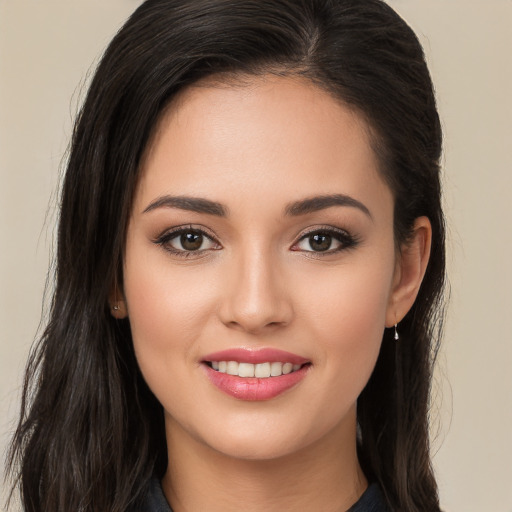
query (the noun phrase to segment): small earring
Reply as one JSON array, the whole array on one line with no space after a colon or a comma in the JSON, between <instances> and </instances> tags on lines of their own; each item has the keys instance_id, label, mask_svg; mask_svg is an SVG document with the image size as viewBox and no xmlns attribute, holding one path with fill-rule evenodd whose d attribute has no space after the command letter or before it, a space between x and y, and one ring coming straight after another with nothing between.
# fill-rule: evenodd
<instances>
[{"instance_id":1,"label":"small earring","mask_svg":"<svg viewBox=\"0 0 512 512\"><path fill-rule=\"evenodd\" d=\"M116 303L116 304L112 306L113 311L118 311L120 310L120 306Z\"/></svg>"},{"instance_id":2,"label":"small earring","mask_svg":"<svg viewBox=\"0 0 512 512\"><path fill-rule=\"evenodd\" d=\"M399 335L397 329L397 325L395 322L394 331L394 337L395 341L398 341L399 339Z\"/></svg>"}]
</instances>

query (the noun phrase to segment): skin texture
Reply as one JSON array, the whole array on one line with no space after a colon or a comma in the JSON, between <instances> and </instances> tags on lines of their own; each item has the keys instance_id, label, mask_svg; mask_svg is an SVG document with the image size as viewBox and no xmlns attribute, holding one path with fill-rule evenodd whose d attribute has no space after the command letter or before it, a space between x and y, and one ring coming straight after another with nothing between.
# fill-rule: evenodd
<instances>
[{"instance_id":1,"label":"skin texture","mask_svg":"<svg viewBox=\"0 0 512 512\"><path fill-rule=\"evenodd\" d=\"M369 140L367 127L359 116L324 91L301 79L263 76L238 84L203 83L186 90L173 102L161 120L146 155L128 229L125 254L123 294L112 298L120 305L113 316L130 318L136 355L144 377L164 408L170 465L163 481L164 491L175 512L199 510L286 510L298 505L300 510L346 511L368 486L356 456L356 400L371 374L379 352L383 330L400 321L414 301L428 258L431 226L426 218L417 219L412 242L397 253L393 235L393 196L381 176ZM238 347L247 349L278 348L306 358L311 364L306 376L294 387L269 401L241 401L220 391L208 380L203 360L208 353ZM286 207L296 201L339 193L359 201L365 208L338 205L299 215L286 215ZM162 205L145 210L165 195L203 198L222 204L225 217ZM207 233L199 250L184 253L179 236L163 238L171 229L182 226ZM346 233L325 252L315 251L307 234L313 230L328 234L333 229Z\"/></svg>"}]
</instances>

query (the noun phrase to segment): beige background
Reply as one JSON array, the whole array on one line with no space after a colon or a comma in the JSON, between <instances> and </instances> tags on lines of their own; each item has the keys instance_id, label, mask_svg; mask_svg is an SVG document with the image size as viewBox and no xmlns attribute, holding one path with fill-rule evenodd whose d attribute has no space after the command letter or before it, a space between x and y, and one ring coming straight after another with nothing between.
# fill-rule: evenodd
<instances>
[{"instance_id":1,"label":"beige background","mask_svg":"<svg viewBox=\"0 0 512 512\"><path fill-rule=\"evenodd\" d=\"M437 377L434 434L435 460L443 505L447 512L512 512L512 206L512 159L511 155L512 87L512 0L388 0L417 31L425 47L437 89L445 133L445 201L449 227L449 264L452 293L446 336ZM55 198L61 164L88 71L124 18L139 4L139 0L0 0L0 450L4 451L18 407L20 380L29 348L39 323L44 286L56 219Z\"/></svg>"}]
</instances>

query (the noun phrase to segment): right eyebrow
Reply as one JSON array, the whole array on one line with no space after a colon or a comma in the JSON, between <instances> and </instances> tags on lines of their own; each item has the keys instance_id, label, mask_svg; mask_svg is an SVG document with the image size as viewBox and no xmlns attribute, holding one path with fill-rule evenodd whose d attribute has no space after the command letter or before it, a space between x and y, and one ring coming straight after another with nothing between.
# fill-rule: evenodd
<instances>
[{"instance_id":1,"label":"right eyebrow","mask_svg":"<svg viewBox=\"0 0 512 512\"><path fill-rule=\"evenodd\" d=\"M227 217L227 208L217 202L206 199L187 196L176 196L166 195L158 198L153 201L144 209L143 214L159 208L175 208L199 213L203 213L221 217Z\"/></svg>"}]
</instances>

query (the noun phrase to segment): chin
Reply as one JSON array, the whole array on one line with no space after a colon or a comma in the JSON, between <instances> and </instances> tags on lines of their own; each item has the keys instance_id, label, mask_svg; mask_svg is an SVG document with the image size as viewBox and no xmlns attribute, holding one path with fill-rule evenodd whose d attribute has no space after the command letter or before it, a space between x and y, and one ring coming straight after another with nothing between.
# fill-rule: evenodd
<instances>
[{"instance_id":1,"label":"chin","mask_svg":"<svg viewBox=\"0 0 512 512\"><path fill-rule=\"evenodd\" d=\"M313 448L317 445L329 440L332 434L340 437L340 426L344 431L346 427L335 421L326 422L309 423L303 419L288 416L284 418L274 417L273 420L267 416L259 421L257 417L240 417L218 425L210 423L209 431L200 433L196 438L213 450L227 457L249 461L268 461L290 456Z\"/></svg>"},{"instance_id":2,"label":"chin","mask_svg":"<svg viewBox=\"0 0 512 512\"><path fill-rule=\"evenodd\" d=\"M260 435L258 439L238 438L231 437L220 443L218 438L210 447L222 455L228 457L235 459L249 461L270 461L288 456L304 448L303 443L294 444L288 439L277 439L270 437L262 439Z\"/></svg>"}]
</instances>

